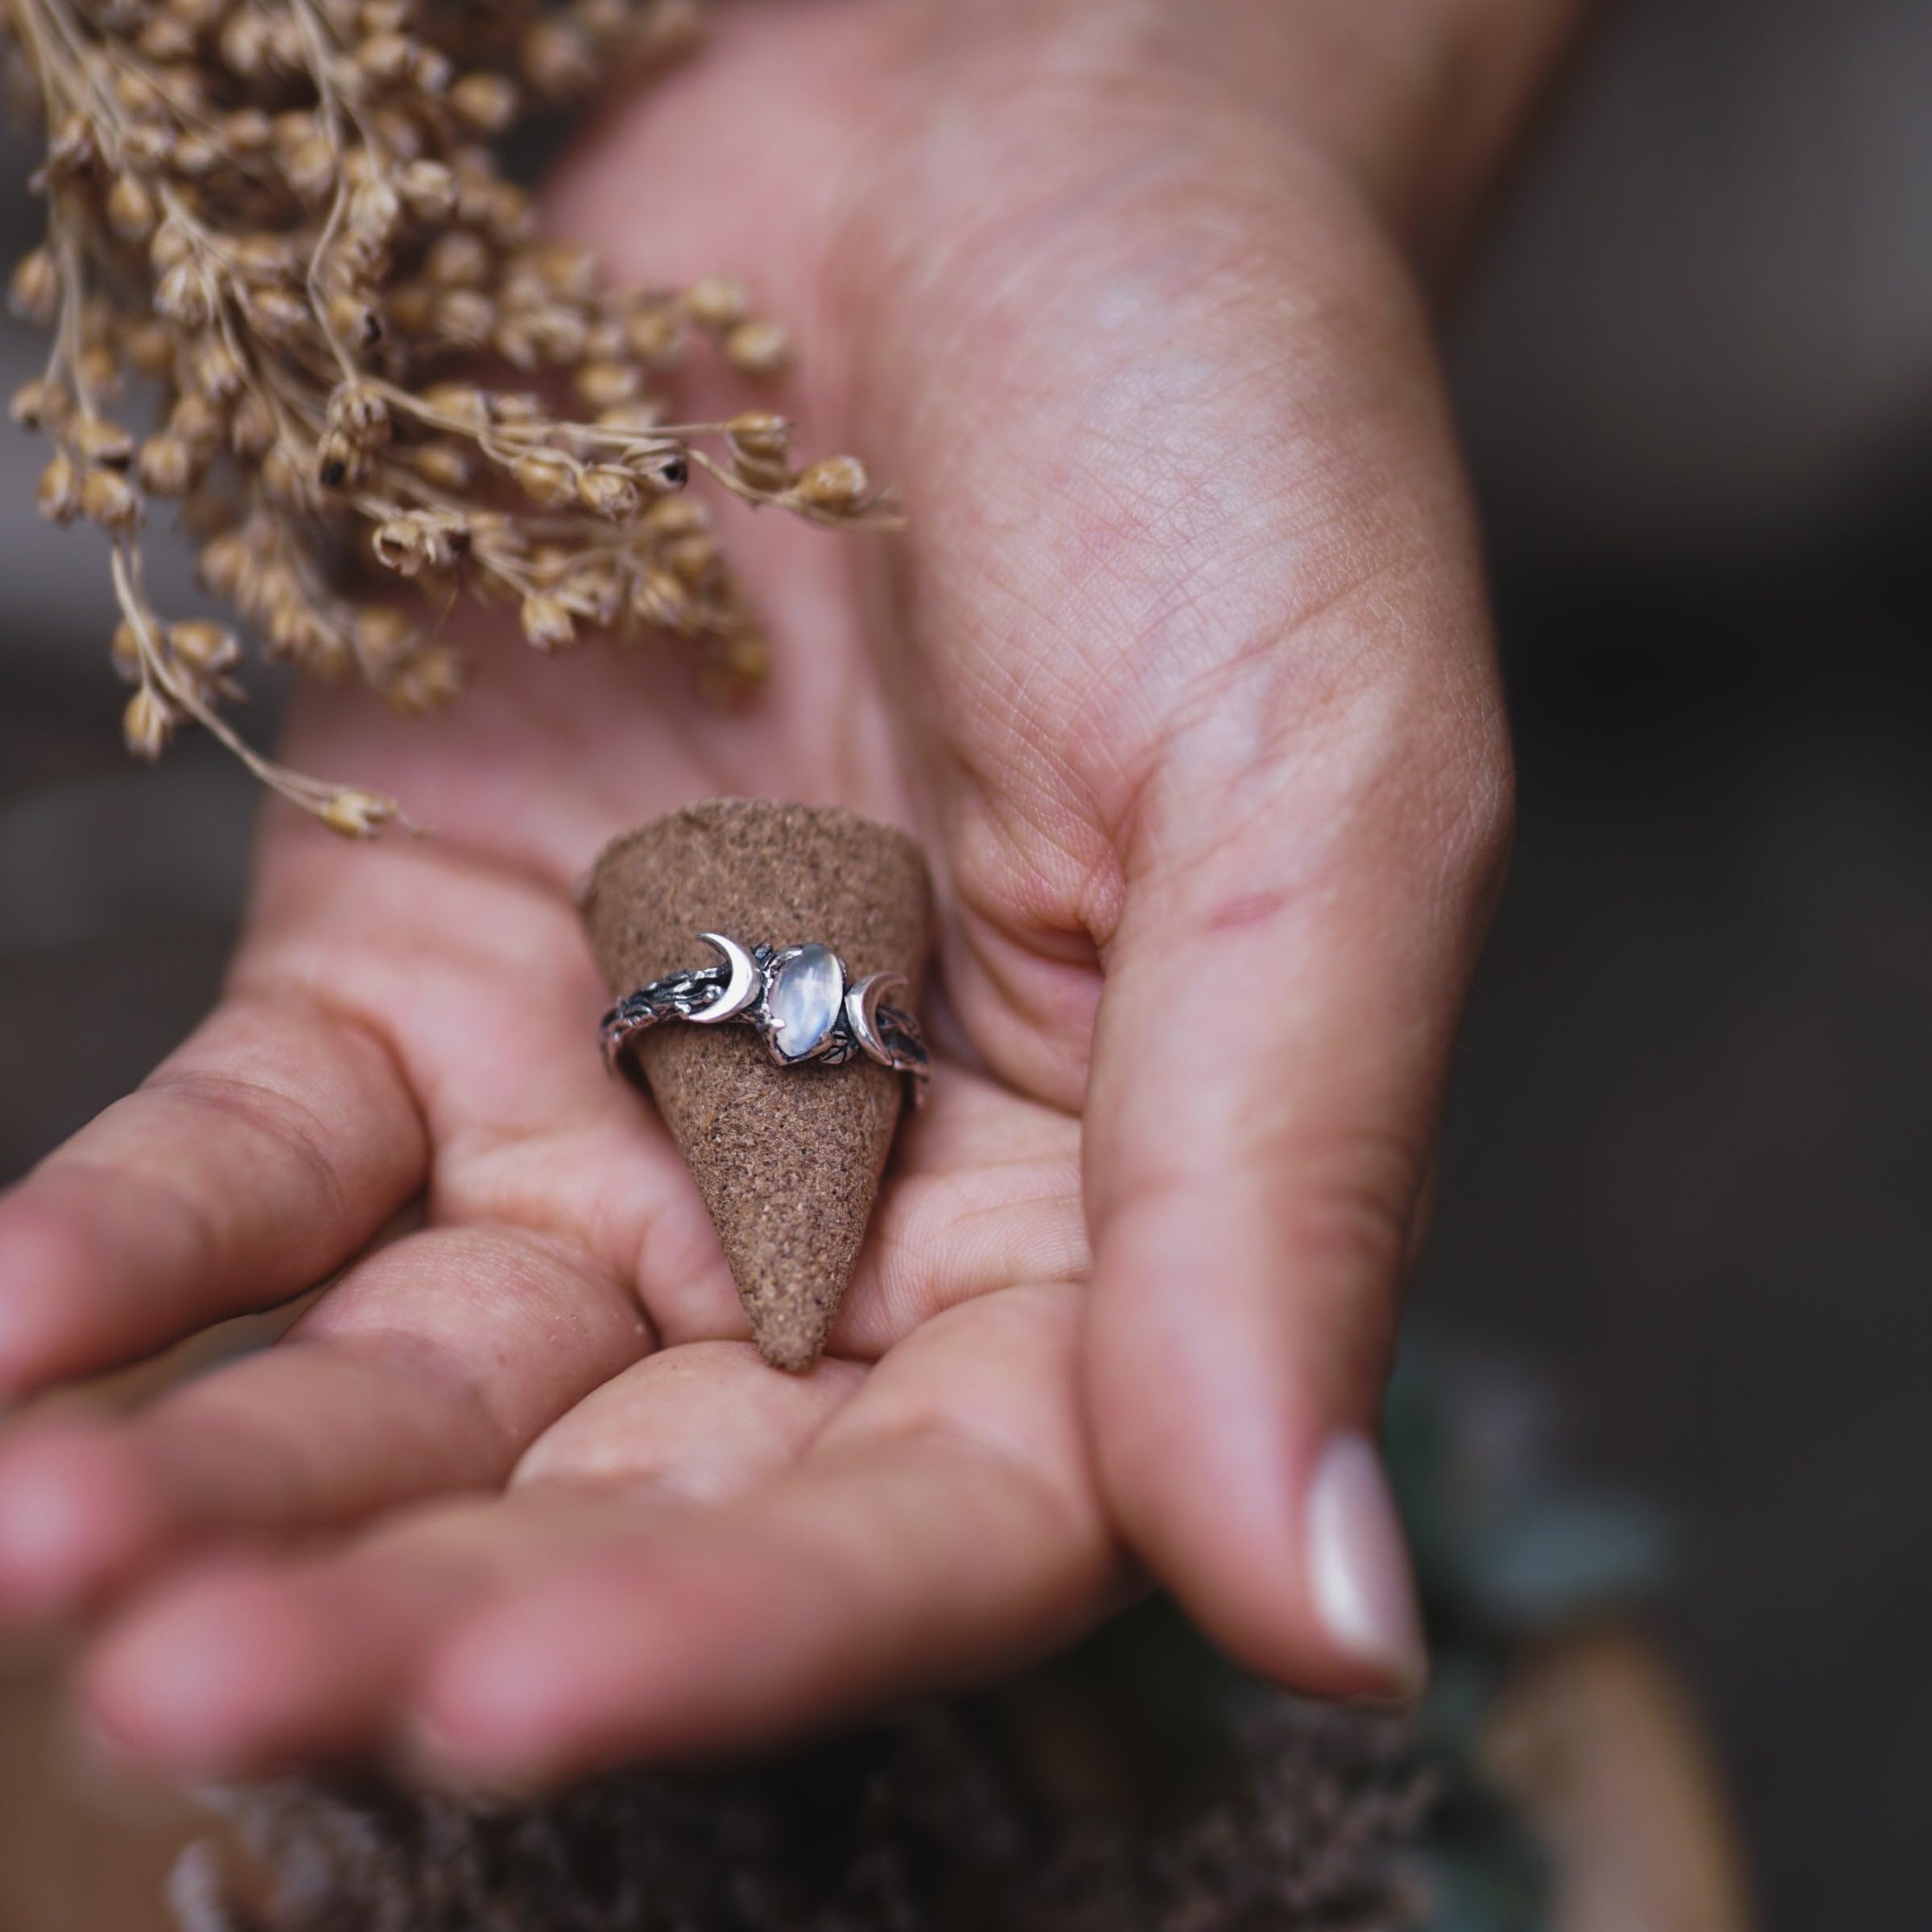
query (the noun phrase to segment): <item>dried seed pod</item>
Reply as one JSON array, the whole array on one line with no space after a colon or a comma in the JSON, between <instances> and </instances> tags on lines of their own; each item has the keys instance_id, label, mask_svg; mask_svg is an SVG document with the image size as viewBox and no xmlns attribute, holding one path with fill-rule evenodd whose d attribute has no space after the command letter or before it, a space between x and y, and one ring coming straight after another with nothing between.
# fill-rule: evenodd
<instances>
[{"instance_id":1,"label":"dried seed pod","mask_svg":"<svg viewBox=\"0 0 1932 1932\"><path fill-rule=\"evenodd\" d=\"M10 283L10 305L14 313L22 319L45 326L52 323L59 310L62 287L60 271L51 251L43 246L32 250L16 264Z\"/></svg>"},{"instance_id":2,"label":"dried seed pod","mask_svg":"<svg viewBox=\"0 0 1932 1932\"><path fill-rule=\"evenodd\" d=\"M700 279L687 291L683 299L686 312L697 325L716 334L733 330L745 320L749 308L749 294L742 283L728 275L710 275Z\"/></svg>"},{"instance_id":3,"label":"dried seed pod","mask_svg":"<svg viewBox=\"0 0 1932 1932\"><path fill-rule=\"evenodd\" d=\"M582 507L592 516L612 522L625 522L637 516L643 500L637 481L623 469L600 465L585 470L577 480L577 498Z\"/></svg>"},{"instance_id":4,"label":"dried seed pod","mask_svg":"<svg viewBox=\"0 0 1932 1932\"><path fill-rule=\"evenodd\" d=\"M153 196L142 181L130 175L122 175L115 180L106 198L105 210L109 228L125 242L142 242L150 236L156 225L157 212Z\"/></svg>"},{"instance_id":5,"label":"dried seed pod","mask_svg":"<svg viewBox=\"0 0 1932 1932\"><path fill-rule=\"evenodd\" d=\"M513 473L518 487L531 502L551 509L576 502L579 473L577 466L559 456L536 455L524 457L516 464Z\"/></svg>"},{"instance_id":6,"label":"dried seed pod","mask_svg":"<svg viewBox=\"0 0 1932 1932\"><path fill-rule=\"evenodd\" d=\"M124 709L122 722L123 737L128 749L136 756L150 762L156 761L166 749L179 720L167 700L151 685L143 685L130 699Z\"/></svg>"},{"instance_id":7,"label":"dried seed pod","mask_svg":"<svg viewBox=\"0 0 1932 1932\"><path fill-rule=\"evenodd\" d=\"M80 484L80 507L89 520L113 535L129 535L139 526L142 512L141 497L126 476L117 469L96 468L87 471Z\"/></svg>"},{"instance_id":8,"label":"dried seed pod","mask_svg":"<svg viewBox=\"0 0 1932 1932\"><path fill-rule=\"evenodd\" d=\"M134 439L124 427L105 419L89 416L72 427L71 440L76 456L85 463L124 469L132 463L135 448Z\"/></svg>"},{"instance_id":9,"label":"dried seed pod","mask_svg":"<svg viewBox=\"0 0 1932 1932\"><path fill-rule=\"evenodd\" d=\"M198 478L201 467L192 447L178 436L165 433L146 440L139 448L134 472L141 490L151 496L177 497L185 495Z\"/></svg>"},{"instance_id":10,"label":"dried seed pod","mask_svg":"<svg viewBox=\"0 0 1932 1932\"><path fill-rule=\"evenodd\" d=\"M189 620L169 625L166 640L170 654L200 677L216 677L232 669L241 661L240 645L230 630L208 620Z\"/></svg>"},{"instance_id":11,"label":"dried seed pod","mask_svg":"<svg viewBox=\"0 0 1932 1932\"><path fill-rule=\"evenodd\" d=\"M32 431L55 427L68 420L72 402L63 384L48 378L35 378L22 385L14 393L9 408L12 421L19 427Z\"/></svg>"},{"instance_id":12,"label":"dried seed pod","mask_svg":"<svg viewBox=\"0 0 1932 1932\"><path fill-rule=\"evenodd\" d=\"M726 341L726 353L733 367L745 374L762 377L775 376L789 368L794 357L791 340L787 332L774 323L760 319L743 322L730 331Z\"/></svg>"},{"instance_id":13,"label":"dried seed pod","mask_svg":"<svg viewBox=\"0 0 1932 1932\"><path fill-rule=\"evenodd\" d=\"M342 836L358 840L374 837L384 826L394 821L399 815L394 802L365 791L350 788L338 791L326 801L319 815L325 825Z\"/></svg>"},{"instance_id":14,"label":"dried seed pod","mask_svg":"<svg viewBox=\"0 0 1932 1932\"><path fill-rule=\"evenodd\" d=\"M871 483L865 467L854 457L840 456L823 460L805 470L797 480L793 490L799 501L811 510L835 518L855 514L866 506L871 497Z\"/></svg>"},{"instance_id":15,"label":"dried seed pod","mask_svg":"<svg viewBox=\"0 0 1932 1932\"><path fill-rule=\"evenodd\" d=\"M138 634L134 625L124 619L116 628L110 644L110 658L115 670L125 682L138 684L146 675L145 661Z\"/></svg>"},{"instance_id":16,"label":"dried seed pod","mask_svg":"<svg viewBox=\"0 0 1932 1932\"><path fill-rule=\"evenodd\" d=\"M576 621L562 599L546 592L526 597L521 607L520 621L526 640L536 649L548 653L568 649L576 642Z\"/></svg>"}]
</instances>

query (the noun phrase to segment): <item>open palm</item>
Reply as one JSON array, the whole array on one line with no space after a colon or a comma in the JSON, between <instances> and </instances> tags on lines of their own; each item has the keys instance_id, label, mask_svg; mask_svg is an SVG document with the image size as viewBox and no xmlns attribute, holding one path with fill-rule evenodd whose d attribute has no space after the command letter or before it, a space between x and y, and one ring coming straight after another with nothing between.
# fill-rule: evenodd
<instances>
[{"instance_id":1,"label":"open palm","mask_svg":"<svg viewBox=\"0 0 1932 1932\"><path fill-rule=\"evenodd\" d=\"M1268 68L1183 27L1188 9L821 2L740 7L690 74L594 140L556 197L557 217L652 280L737 267L805 336L805 383L784 402L810 448L855 448L901 486L909 535L836 539L772 518L727 530L774 634L774 684L748 714L707 712L671 665L592 648L552 664L502 646L451 720L410 728L332 696L299 714L294 762L394 792L439 836L356 850L276 815L228 997L192 1042L0 1203L0 1382L22 1392L128 1358L344 1270L283 1344L195 1381L130 1422L24 1431L0 1454L0 1616L109 1615L89 1666L93 1712L122 1748L196 1773L402 1743L456 1775L520 1778L765 1734L1053 1642L1107 1607L1132 1548L1241 1654L1318 1690L1389 1694L1419 1669L1399 1550L1368 1441L1448 1038L1501 850L1507 770L1467 518L1414 293L1372 199L1292 118ZM828 1359L802 1378L761 1364L693 1184L647 1105L602 1073L593 1037L604 996L572 906L571 886L609 835L691 799L727 792L840 803L914 828L933 852L943 917L934 1105L905 1131ZM424 1225L363 1253L419 1196Z\"/></svg>"}]
</instances>

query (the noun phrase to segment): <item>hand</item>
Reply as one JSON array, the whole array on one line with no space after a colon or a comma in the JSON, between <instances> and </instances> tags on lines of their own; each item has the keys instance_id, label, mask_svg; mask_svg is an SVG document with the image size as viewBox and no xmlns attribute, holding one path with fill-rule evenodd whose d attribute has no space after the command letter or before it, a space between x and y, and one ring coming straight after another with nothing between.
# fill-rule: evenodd
<instances>
[{"instance_id":1,"label":"hand","mask_svg":"<svg viewBox=\"0 0 1932 1932\"><path fill-rule=\"evenodd\" d=\"M456 1777L543 1778L638 1753L755 1739L897 1690L991 1668L1071 1634L1116 1600L1129 1547L1239 1657L1318 1693L1402 1695L1422 1668L1400 1543L1370 1442L1451 1033L1505 849L1509 777L1472 530L1417 293L1399 244L1423 217L1410 147L1435 181L1483 167L1410 140L1416 115L1355 60L1348 9L790 0L724 14L714 47L642 115L614 121L559 191L559 217L655 280L729 265L803 328L807 386L787 402L812 449L857 448L902 487L910 535L850 539L724 514L775 634L775 683L748 716L708 714L670 667L595 649L551 663L501 646L451 720L408 727L336 696L304 700L289 754L301 767L393 791L440 836L355 849L271 811L248 930L220 1009L148 1084L80 1133L0 1204L0 1388L19 1395L97 1370L341 1274L281 1344L188 1384L134 1419L23 1427L0 1455L0 1609L14 1620L104 1616L84 1680L93 1717L122 1751L196 1775L399 1744ZM570 905L569 886L609 833L694 797L729 791L840 801L918 829L940 875L944 1059L929 1113L906 1131L829 1358L803 1379L761 1365L690 1179L646 1104L602 1075L591 1040L604 997ZM368 1247L420 1195L427 1225Z\"/></svg>"}]
</instances>

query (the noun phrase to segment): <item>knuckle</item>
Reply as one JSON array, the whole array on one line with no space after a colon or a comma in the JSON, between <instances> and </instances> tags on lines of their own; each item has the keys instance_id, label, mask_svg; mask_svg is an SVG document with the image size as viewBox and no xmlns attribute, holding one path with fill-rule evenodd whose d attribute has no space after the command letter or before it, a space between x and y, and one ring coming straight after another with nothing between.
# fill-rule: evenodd
<instances>
[{"instance_id":1,"label":"knuckle","mask_svg":"<svg viewBox=\"0 0 1932 1932\"><path fill-rule=\"evenodd\" d=\"M1329 1141L1318 1148L1297 1145L1278 1150L1278 1171L1292 1180L1283 1197L1286 1249L1304 1266L1348 1283L1394 1282L1406 1257L1425 1170L1425 1157L1408 1139L1391 1133L1366 1132Z\"/></svg>"}]
</instances>

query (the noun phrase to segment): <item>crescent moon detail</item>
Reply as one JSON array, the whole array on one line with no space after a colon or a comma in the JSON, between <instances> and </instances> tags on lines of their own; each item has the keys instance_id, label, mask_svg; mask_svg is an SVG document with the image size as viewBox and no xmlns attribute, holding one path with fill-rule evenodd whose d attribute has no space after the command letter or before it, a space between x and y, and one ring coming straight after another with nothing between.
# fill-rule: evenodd
<instances>
[{"instance_id":1,"label":"crescent moon detail","mask_svg":"<svg viewBox=\"0 0 1932 1932\"><path fill-rule=\"evenodd\" d=\"M747 950L724 935L705 931L697 935L724 960L730 970L728 982L721 994L704 1008L688 1016L690 1023L708 1026L724 1023L745 1013L756 1001L763 989L762 975Z\"/></svg>"},{"instance_id":2,"label":"crescent moon detail","mask_svg":"<svg viewBox=\"0 0 1932 1932\"><path fill-rule=\"evenodd\" d=\"M872 975L850 988L844 1001L848 1023L852 1034L869 1056L886 1066L894 1065L894 1055L878 1032L877 1014L882 998L891 992L905 989L908 983L903 973L889 971Z\"/></svg>"}]
</instances>

